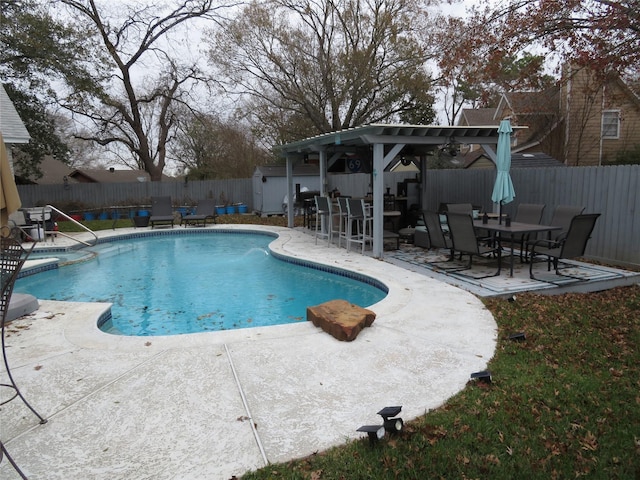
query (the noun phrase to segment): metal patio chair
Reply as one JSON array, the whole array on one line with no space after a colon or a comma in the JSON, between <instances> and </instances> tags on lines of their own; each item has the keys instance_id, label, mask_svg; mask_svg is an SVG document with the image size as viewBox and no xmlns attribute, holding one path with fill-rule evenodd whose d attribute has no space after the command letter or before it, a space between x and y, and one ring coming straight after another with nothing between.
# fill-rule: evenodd
<instances>
[{"instance_id":1,"label":"metal patio chair","mask_svg":"<svg viewBox=\"0 0 640 480\"><path fill-rule=\"evenodd\" d=\"M540 224L545 207L545 204L528 204L522 203L518 205L513 221L515 222L531 224ZM525 245L531 238L530 234L521 234L517 235L514 235L514 242L519 243L520 255L520 260L522 263L527 256Z\"/></svg>"},{"instance_id":2,"label":"metal patio chair","mask_svg":"<svg viewBox=\"0 0 640 480\"><path fill-rule=\"evenodd\" d=\"M495 244L491 246L481 245L481 240L477 236L473 221L472 214L449 212L446 213L452 244L453 253L457 252L461 255L469 255L469 261L467 266L461 270L471 269L473 256L485 257L491 255L499 254L499 246ZM473 278L484 278L500 275L501 267L500 257L498 255L498 264L497 271L493 274Z\"/></svg>"},{"instance_id":3,"label":"metal patio chair","mask_svg":"<svg viewBox=\"0 0 640 480\"><path fill-rule=\"evenodd\" d=\"M575 259L584 255L588 241L591 237L596 222L600 214L581 214L573 217L568 230L565 235L558 239L554 240L547 240L541 239L533 243L530 255L530 263L529 268L530 278L547 282L554 283L552 280L542 279L534 275L533 268L536 256L546 256L547 260L547 270L550 271L552 262L553 263L556 275L581 280L586 280L566 273L561 273L560 263L564 260Z\"/></svg>"},{"instance_id":4,"label":"metal patio chair","mask_svg":"<svg viewBox=\"0 0 640 480\"><path fill-rule=\"evenodd\" d=\"M16 238L20 235L16 232L8 231L8 227L3 227L0 231L0 278L1 282L0 311L2 350L2 354L8 382L0 384L0 390L4 391L5 387L12 390L12 395L7 399L0 400L0 407L19 397L23 402L39 419L42 425L48 421L33 408L25 398L16 384L10 369L6 349L6 341L5 334L10 301L15 283L21 268L36 244L34 243L30 250L25 250ZM14 461L0 439L0 463L4 455L23 480L27 478Z\"/></svg>"},{"instance_id":5,"label":"metal patio chair","mask_svg":"<svg viewBox=\"0 0 640 480\"><path fill-rule=\"evenodd\" d=\"M549 226L550 225L563 227L562 229L553 232L552 236L549 237L548 240L559 240L565 236L569 228L572 220L575 216L580 214L584 211L585 207L581 206L559 205L555 207ZM537 241L537 237L526 241L525 246L526 246L525 251L526 252L525 259L529 261L529 253L533 245Z\"/></svg>"}]
</instances>

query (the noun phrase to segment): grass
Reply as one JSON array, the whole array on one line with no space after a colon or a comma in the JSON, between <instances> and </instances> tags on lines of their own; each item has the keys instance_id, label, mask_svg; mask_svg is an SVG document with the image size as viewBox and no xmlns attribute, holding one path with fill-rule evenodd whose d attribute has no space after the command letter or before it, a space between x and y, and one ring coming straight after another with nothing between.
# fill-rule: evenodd
<instances>
[{"instance_id":1,"label":"grass","mask_svg":"<svg viewBox=\"0 0 640 480\"><path fill-rule=\"evenodd\" d=\"M471 383L442 407L406 424L403 433L385 440L372 449L365 438L300 460L267 467L245 475L243 479L428 479L441 478L542 479L569 478L640 479L640 309L640 286L636 285L597 293L545 296L534 294L519 295L516 302L494 299L485 300L486 306L494 315L499 327L499 339L496 353L489 365L493 378L492 384ZM507 338L513 332L526 332L526 340L518 343Z\"/></svg>"},{"instance_id":2,"label":"grass","mask_svg":"<svg viewBox=\"0 0 640 480\"><path fill-rule=\"evenodd\" d=\"M493 314L499 327L497 351L487 367L492 371L493 383L487 384L470 382L465 389L439 408L407 424L401 434L388 437L372 449L365 438L298 460L269 466L243 476L245 480L276 479L435 479L439 478L544 479L586 478L607 479L640 479L640 284L596 293L552 296L521 294L514 303L499 299L485 299L486 306ZM286 225L283 217L260 218L254 215L225 215L218 218L218 223L248 223ZM112 221L86 222L91 229L112 228ZM526 332L526 341L516 343L508 338L513 332ZM124 226L131 226L130 220L122 220Z\"/></svg>"}]
</instances>

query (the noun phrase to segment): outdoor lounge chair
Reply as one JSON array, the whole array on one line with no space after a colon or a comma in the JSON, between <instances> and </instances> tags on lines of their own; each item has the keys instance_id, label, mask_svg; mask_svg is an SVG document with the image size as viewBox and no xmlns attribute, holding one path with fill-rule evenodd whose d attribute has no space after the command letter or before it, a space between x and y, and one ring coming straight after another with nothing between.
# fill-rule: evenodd
<instances>
[{"instance_id":1,"label":"outdoor lounge chair","mask_svg":"<svg viewBox=\"0 0 640 480\"><path fill-rule=\"evenodd\" d=\"M152 228L157 224L170 224L173 229L175 219L174 218L171 197L167 196L163 196L161 197L152 197L151 215L149 220Z\"/></svg>"},{"instance_id":2,"label":"outdoor lounge chair","mask_svg":"<svg viewBox=\"0 0 640 480\"><path fill-rule=\"evenodd\" d=\"M600 214L581 214L573 217L568 230L565 235L558 239L554 240L538 240L532 245L529 269L530 277L532 279L553 283L553 280L543 279L534 275L533 268L536 256L546 256L547 260L547 270L550 271L551 263L553 263L556 275L563 277L574 278L580 280L585 279L566 273L561 273L560 262L564 260L574 259L583 256L588 242L590 238L596 222Z\"/></svg>"},{"instance_id":3,"label":"outdoor lounge chair","mask_svg":"<svg viewBox=\"0 0 640 480\"><path fill-rule=\"evenodd\" d=\"M472 215L463 213L446 212L452 244L453 253L458 252L462 255L469 255L469 264L461 270L467 270L472 268L472 260L473 256L479 256L484 257L488 255L499 254L499 248L497 245L489 246L480 245L480 240L476 235ZM501 263L499 259L496 273L473 278L485 278L499 275L501 270Z\"/></svg>"},{"instance_id":4,"label":"outdoor lounge chair","mask_svg":"<svg viewBox=\"0 0 640 480\"><path fill-rule=\"evenodd\" d=\"M182 217L181 222L185 227L189 225L199 225L206 226L208 219L215 223L217 217L215 209L215 199L206 198L199 201L195 211L195 213L186 215Z\"/></svg>"}]
</instances>

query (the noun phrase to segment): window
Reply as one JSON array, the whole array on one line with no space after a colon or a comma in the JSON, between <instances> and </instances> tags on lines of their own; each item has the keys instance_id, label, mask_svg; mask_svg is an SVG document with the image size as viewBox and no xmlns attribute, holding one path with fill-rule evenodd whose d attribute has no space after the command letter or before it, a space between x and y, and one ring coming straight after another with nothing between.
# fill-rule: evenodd
<instances>
[{"instance_id":1,"label":"window","mask_svg":"<svg viewBox=\"0 0 640 480\"><path fill-rule=\"evenodd\" d=\"M620 112L616 110L604 110L602 116L602 137L604 138L615 139L619 138L620 116Z\"/></svg>"}]
</instances>

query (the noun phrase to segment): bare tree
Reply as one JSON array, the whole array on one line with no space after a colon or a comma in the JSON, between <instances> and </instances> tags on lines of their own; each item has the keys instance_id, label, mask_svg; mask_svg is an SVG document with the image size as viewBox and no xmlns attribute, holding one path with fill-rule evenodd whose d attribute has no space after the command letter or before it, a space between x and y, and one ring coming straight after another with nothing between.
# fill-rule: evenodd
<instances>
[{"instance_id":1,"label":"bare tree","mask_svg":"<svg viewBox=\"0 0 640 480\"><path fill-rule=\"evenodd\" d=\"M193 37L197 21L206 22L218 22L220 10L231 5L215 5L213 0L185 0L170 7L138 3L123 3L117 12L106 1L92 0L59 0L68 8L76 25L90 28L92 35L86 39L93 54L84 60L84 66L91 76L80 78L68 75L64 78L69 89L61 99L61 103L82 121L91 125L89 135L78 134L78 137L112 147L117 152L128 152L121 156L124 162L147 171L153 180L160 180L167 161L167 144L171 142L175 127L174 107L178 104L186 104L192 101L192 93L197 86L208 81L196 60L183 59L183 53L172 36Z\"/></svg>"},{"instance_id":2,"label":"bare tree","mask_svg":"<svg viewBox=\"0 0 640 480\"><path fill-rule=\"evenodd\" d=\"M430 75L425 68L427 57L417 40L413 29L423 12L420 0L271 0L266 2L252 2L233 19L226 22L213 38L211 58L228 80L227 91L249 96L245 111L263 125L266 133L270 131L274 141L279 142L368 123L396 120L402 115L418 110L424 119L425 105L432 106Z\"/></svg>"},{"instance_id":3,"label":"bare tree","mask_svg":"<svg viewBox=\"0 0 640 480\"><path fill-rule=\"evenodd\" d=\"M222 120L214 115L194 114L190 111L185 111L180 116L180 127L176 135L176 141L172 148L186 178L197 180L208 179L241 178L247 178L252 176L256 166L264 164L271 159L271 154L266 150L259 147L248 126L237 121L229 120Z\"/></svg>"}]
</instances>

